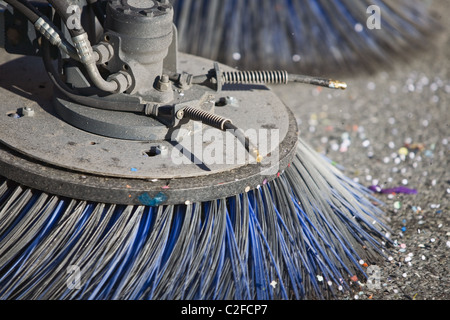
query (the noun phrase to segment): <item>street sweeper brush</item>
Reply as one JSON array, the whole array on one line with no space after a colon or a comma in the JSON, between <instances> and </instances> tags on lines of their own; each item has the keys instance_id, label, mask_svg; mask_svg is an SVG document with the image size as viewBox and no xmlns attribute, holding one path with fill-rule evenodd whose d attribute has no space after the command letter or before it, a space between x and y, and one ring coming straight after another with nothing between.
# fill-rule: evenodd
<instances>
[{"instance_id":1,"label":"street sweeper brush","mask_svg":"<svg viewBox=\"0 0 450 320\"><path fill-rule=\"evenodd\" d=\"M27 64L11 59L2 65L1 89L0 118L0 257L0 298L6 299L274 299L328 298L369 276L365 266L383 259L388 229L378 203L366 189L345 176L328 160L319 155L298 137L297 121L281 101L266 85L293 82L346 90L346 83L291 74L284 71L238 71L216 62L177 52L177 31L173 24L173 9L168 1L138 0L112 0L105 5L105 14L95 2L53 0L48 3L33 4L23 0L8 0L2 15L7 36L2 43L9 52L23 51L41 56L54 91L47 91L48 95L23 95L28 79L41 83L45 81L34 60ZM26 17L38 33L33 39L25 22Z\"/></svg>"},{"instance_id":2,"label":"street sweeper brush","mask_svg":"<svg viewBox=\"0 0 450 320\"><path fill-rule=\"evenodd\" d=\"M186 52L222 62L228 65L242 69L257 68L281 68L293 72L321 74L359 72L363 70L371 72L390 67L394 61L407 59L420 49L428 47L427 39L437 32L438 28L428 9L430 1L414 0L274 0L270 1L250 0L172 0L175 10L175 20L180 36L180 50Z\"/></svg>"}]
</instances>

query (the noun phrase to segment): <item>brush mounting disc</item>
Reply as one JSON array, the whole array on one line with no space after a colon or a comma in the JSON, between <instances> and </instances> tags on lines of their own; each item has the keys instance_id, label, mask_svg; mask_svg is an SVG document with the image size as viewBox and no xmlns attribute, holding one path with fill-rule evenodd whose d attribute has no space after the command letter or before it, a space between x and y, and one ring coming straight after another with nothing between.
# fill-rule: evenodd
<instances>
[{"instance_id":1,"label":"brush mounting disc","mask_svg":"<svg viewBox=\"0 0 450 320\"><path fill-rule=\"evenodd\" d=\"M182 204L224 198L245 192L275 178L279 172L285 169L295 156L298 134L296 120L280 99L265 86L241 86L227 87L221 92L208 91L211 101L217 102L232 96L237 105L215 106L215 113L228 118L245 132L268 133L267 140L258 136L257 146L265 152L263 162L258 164L250 157L237 159L240 150L238 141L231 134L197 123L184 126L168 131L166 139L150 139L146 141L134 141L110 138L79 129L62 120L55 110L50 85L33 58L20 58L0 66L2 74L8 74L8 69L14 70L20 64L35 83L30 85L13 74L0 80L0 175L26 186L61 196L88 201L138 205ZM214 63L202 58L181 54L179 58L179 66L181 70L195 74L205 73ZM220 136L224 144L223 148L207 149ZM229 142L233 142L235 155L230 157ZM9 83L13 84L27 95L11 89ZM269 134L276 131L276 144ZM40 91L34 88L39 86L44 88ZM24 107L31 108L32 112L26 111ZM183 91L176 91L179 96ZM265 146L259 145L264 140Z\"/></svg>"}]
</instances>

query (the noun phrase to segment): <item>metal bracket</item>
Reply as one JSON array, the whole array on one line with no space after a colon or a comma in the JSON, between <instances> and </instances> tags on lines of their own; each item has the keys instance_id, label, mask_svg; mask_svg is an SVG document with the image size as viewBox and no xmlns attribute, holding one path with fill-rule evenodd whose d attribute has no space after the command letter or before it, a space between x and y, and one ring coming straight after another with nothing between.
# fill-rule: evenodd
<instances>
[{"instance_id":1,"label":"metal bracket","mask_svg":"<svg viewBox=\"0 0 450 320\"><path fill-rule=\"evenodd\" d=\"M214 73L215 79L213 76L211 79L212 83L215 85L217 93L222 91L222 87L223 85L221 80L222 76L222 72L220 68L220 66L218 62L215 62L214 65Z\"/></svg>"},{"instance_id":2,"label":"metal bracket","mask_svg":"<svg viewBox=\"0 0 450 320\"><path fill-rule=\"evenodd\" d=\"M178 104L170 105L160 105L162 106L155 105L154 108L148 109L147 115L153 117L170 128L176 127L185 119L183 110L187 108L197 108L205 112L214 113L215 103L214 97L206 93L199 99L183 102Z\"/></svg>"}]
</instances>

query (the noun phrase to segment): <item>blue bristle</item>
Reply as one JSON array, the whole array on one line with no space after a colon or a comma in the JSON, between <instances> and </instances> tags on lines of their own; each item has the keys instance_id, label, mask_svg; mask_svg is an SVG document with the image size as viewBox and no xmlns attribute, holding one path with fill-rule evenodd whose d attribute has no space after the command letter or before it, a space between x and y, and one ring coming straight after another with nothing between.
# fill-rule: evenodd
<instances>
[{"instance_id":1,"label":"blue bristle","mask_svg":"<svg viewBox=\"0 0 450 320\"><path fill-rule=\"evenodd\" d=\"M0 243L0 298L5 299L221 299L286 299L325 298L334 294L339 286L348 289L351 276L366 277L359 260L369 261L383 258L385 228L382 213L368 190L347 178L331 164L313 151L300 140L299 151L291 166L276 179L255 190L225 199L188 205L149 207L116 206L90 203L49 196L41 192L21 188L14 190L2 185L0 212L10 216L1 218L0 230L4 230ZM80 289L68 288L69 275L66 270L70 266L78 266L80 271Z\"/></svg>"}]
</instances>

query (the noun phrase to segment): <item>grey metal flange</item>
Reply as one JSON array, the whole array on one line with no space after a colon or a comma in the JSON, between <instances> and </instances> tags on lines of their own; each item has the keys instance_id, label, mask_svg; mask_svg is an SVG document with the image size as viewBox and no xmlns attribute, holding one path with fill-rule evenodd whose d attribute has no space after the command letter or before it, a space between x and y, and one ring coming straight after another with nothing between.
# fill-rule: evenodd
<instances>
[{"instance_id":1,"label":"grey metal flange","mask_svg":"<svg viewBox=\"0 0 450 320\"><path fill-rule=\"evenodd\" d=\"M158 129L164 135L135 141L102 136L70 125L60 117L48 96L43 100L33 101L33 97L24 97L0 88L0 96L7 96L0 105L0 175L17 182L52 194L84 200L109 203L144 205L180 204L224 198L254 189L276 177L292 160L295 154L298 135L296 120L278 97L263 85L247 87L225 86L221 92L205 89L208 98L204 102L212 102L215 114L231 119L243 131L273 133L277 139L275 144L273 138L268 136L269 145L260 145L268 141L256 141L255 146L264 151L262 163L258 163L249 154L243 161L238 154L239 144L233 135L191 121L180 123L177 127L170 129L158 122ZM211 68L214 62L200 58L182 54L179 59L180 69L193 74L200 74ZM223 147L207 151L212 141L200 140L200 151L194 148L196 139L209 135L223 141ZM115 112L114 118L129 121L134 118L145 129L150 118L135 114L127 114L128 119ZM174 86L174 94L187 104L191 99L184 100L188 93ZM25 116L21 111L26 106L33 109L33 116ZM205 161L205 153L215 159L228 159L228 161ZM236 104L224 104L232 96ZM232 149L225 145L233 140ZM230 150L236 150L235 154L230 157ZM80 113L90 110L79 108ZM12 61L7 64L13 64L18 62Z\"/></svg>"}]
</instances>

